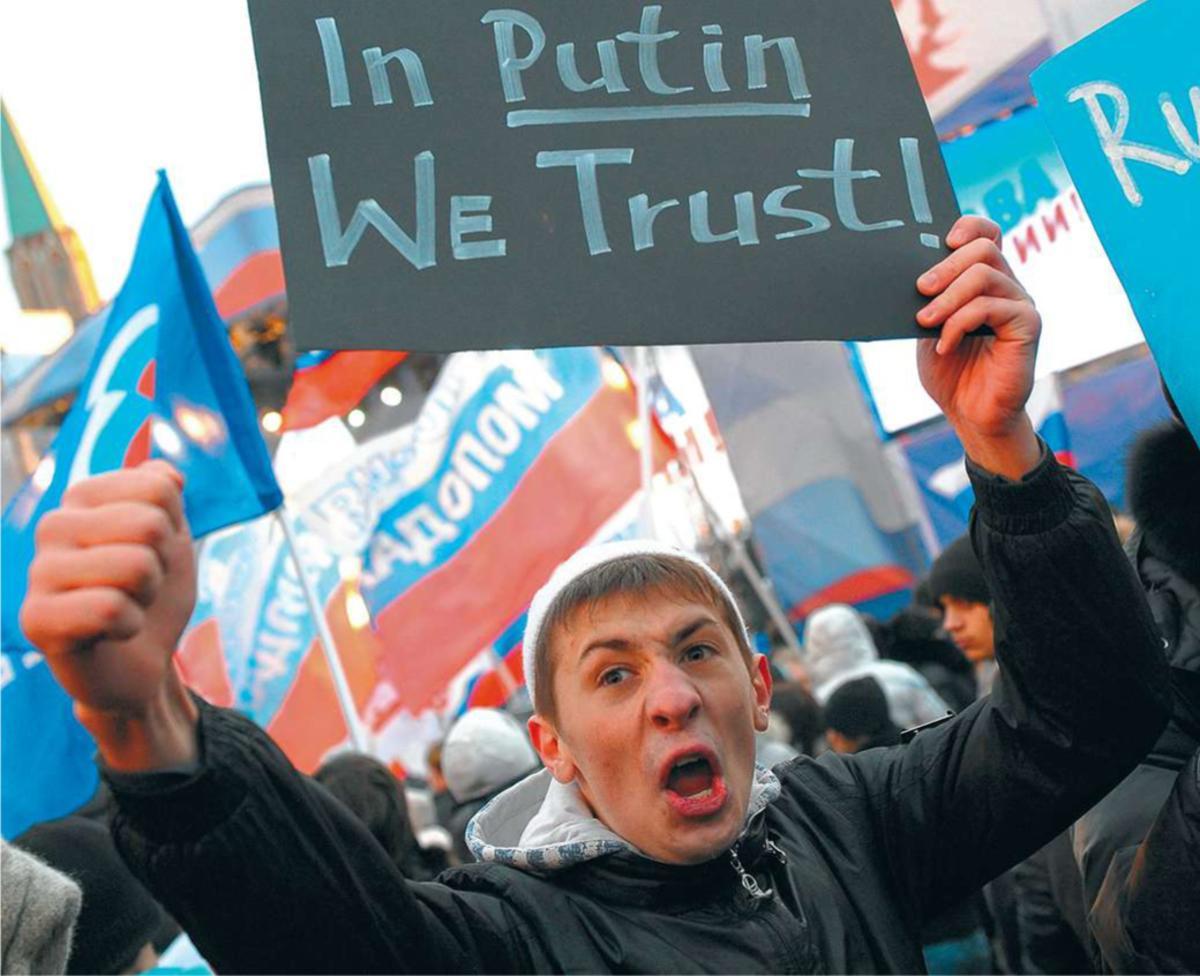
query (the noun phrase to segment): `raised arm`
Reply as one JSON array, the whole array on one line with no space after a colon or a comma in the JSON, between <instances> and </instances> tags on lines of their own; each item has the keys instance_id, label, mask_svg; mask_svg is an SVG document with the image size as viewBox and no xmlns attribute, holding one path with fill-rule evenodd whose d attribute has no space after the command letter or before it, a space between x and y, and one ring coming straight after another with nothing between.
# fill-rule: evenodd
<instances>
[{"instance_id":1,"label":"raised arm","mask_svg":"<svg viewBox=\"0 0 1200 976\"><path fill-rule=\"evenodd\" d=\"M998 250L999 230L988 221L964 217L948 238L955 252L918 285L933 301L918 322L944 328L940 340L923 340L918 359L923 382L955 428L966 449L976 498L970 533L991 588L1000 675L992 694L945 725L922 733L905 749L866 753L847 770L862 781L893 876L926 917L1040 848L1123 778L1152 745L1166 718L1168 673L1141 588L1119 547L1104 500L1087 480L1058 466L1037 440L1023 406L1032 386L1040 319ZM966 338L968 332L990 325L995 336Z\"/></svg>"},{"instance_id":2,"label":"raised arm","mask_svg":"<svg viewBox=\"0 0 1200 976\"><path fill-rule=\"evenodd\" d=\"M263 731L244 718L191 698L170 660L194 604L195 578L190 538L181 502L182 479L171 466L158 461L79 483L66 493L62 507L41 520L22 623L27 635L44 653L57 678L76 701L76 714L95 738L106 776L118 803L113 835L129 866L184 926L202 953L221 972L275 972L470 971L523 968L519 920L496 897L459 894L439 884L409 884L363 826L322 788L296 771Z\"/></svg>"}]
</instances>

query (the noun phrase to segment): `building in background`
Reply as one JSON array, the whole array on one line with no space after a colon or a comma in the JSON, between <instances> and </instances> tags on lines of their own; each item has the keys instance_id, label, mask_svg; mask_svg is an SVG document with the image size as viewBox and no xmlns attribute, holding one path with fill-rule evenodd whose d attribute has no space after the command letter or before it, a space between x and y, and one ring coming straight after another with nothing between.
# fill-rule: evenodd
<instances>
[{"instance_id":1,"label":"building in background","mask_svg":"<svg viewBox=\"0 0 1200 976\"><path fill-rule=\"evenodd\" d=\"M22 310L35 311L65 310L75 324L98 310L100 300L86 254L74 230L62 220L5 105L0 107L0 150L5 198L12 242L6 252L10 276Z\"/></svg>"}]
</instances>

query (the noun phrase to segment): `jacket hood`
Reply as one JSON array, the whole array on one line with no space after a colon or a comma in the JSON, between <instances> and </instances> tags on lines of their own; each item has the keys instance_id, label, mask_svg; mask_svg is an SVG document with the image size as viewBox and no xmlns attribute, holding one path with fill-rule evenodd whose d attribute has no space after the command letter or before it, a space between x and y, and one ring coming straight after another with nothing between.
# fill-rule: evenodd
<instances>
[{"instance_id":1,"label":"jacket hood","mask_svg":"<svg viewBox=\"0 0 1200 976\"><path fill-rule=\"evenodd\" d=\"M823 685L839 675L853 670L878 659L878 653L869 631L858 612L846 605L836 604L824 607L812 614L805 625L804 660L814 687Z\"/></svg>"},{"instance_id":2,"label":"jacket hood","mask_svg":"<svg viewBox=\"0 0 1200 976\"><path fill-rule=\"evenodd\" d=\"M642 855L634 846L601 823L594 815L574 783L562 784L543 768L497 796L470 821L466 833L467 844L479 861L505 864L533 873L548 874L611 854L625 852ZM774 773L757 765L746 816L747 823L780 795L780 784Z\"/></svg>"}]
</instances>

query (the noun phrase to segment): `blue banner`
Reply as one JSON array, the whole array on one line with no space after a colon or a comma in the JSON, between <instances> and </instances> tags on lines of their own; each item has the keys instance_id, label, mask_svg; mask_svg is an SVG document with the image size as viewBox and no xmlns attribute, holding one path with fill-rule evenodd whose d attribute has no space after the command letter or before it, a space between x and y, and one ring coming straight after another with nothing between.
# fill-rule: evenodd
<instances>
[{"instance_id":1,"label":"blue banner","mask_svg":"<svg viewBox=\"0 0 1200 976\"><path fill-rule=\"evenodd\" d=\"M3 515L3 834L11 837L33 822L65 813L89 797L98 782L91 764L92 744L73 717L70 699L54 683L44 662L21 632L18 619L40 516L58 506L65 490L75 481L161 456L184 472L184 507L196 537L276 508L281 500L246 382L175 204L165 174L161 174L143 222L130 272L111 308L85 380L56 439L28 483L17 494Z\"/></svg>"},{"instance_id":2,"label":"blue banner","mask_svg":"<svg viewBox=\"0 0 1200 976\"><path fill-rule=\"evenodd\" d=\"M1200 87L1196 45L1200 32L1200 5L1194 0L1147 0L1142 5L1049 61L1032 77L1039 104L1089 214L1123 284L1162 373L1192 431L1200 431L1200 333L1194 320L1200 304L1200 278L1197 274L1196 228L1200 226Z\"/></svg>"}]
</instances>

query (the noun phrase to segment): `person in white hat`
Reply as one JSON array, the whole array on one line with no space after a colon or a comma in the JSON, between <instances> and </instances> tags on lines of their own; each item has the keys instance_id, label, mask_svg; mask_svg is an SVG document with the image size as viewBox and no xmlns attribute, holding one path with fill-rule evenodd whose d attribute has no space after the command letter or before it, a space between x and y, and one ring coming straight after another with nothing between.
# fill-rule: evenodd
<instances>
[{"instance_id":1,"label":"person in white hat","mask_svg":"<svg viewBox=\"0 0 1200 976\"><path fill-rule=\"evenodd\" d=\"M1032 385L1040 318L1000 253L998 226L964 217L946 238L954 252L917 282L930 301L917 323L943 332L920 347L923 384L951 420L967 452L978 503L971 532L995 598L998 654L1006 665L996 692L904 746L797 759L769 771L754 767L755 734L767 726L772 676L750 647L736 604L716 574L690 554L639 543L587 550L567 561L533 599L523 650L535 711L529 729L544 766L492 800L471 822L466 837L479 862L450 870L433 883L407 883L351 816L294 770L266 735L242 717L191 698L169 663L195 594L178 476L161 462L77 484L43 524L22 620L91 729L119 809L112 825L120 850L219 971L324 972L922 972L921 924L1041 846L1122 779L1157 737L1166 716L1167 672L1145 601L1112 533L1107 507L1090 484L1059 466L1036 437L1023 407ZM985 324L992 336L963 341Z\"/></svg>"},{"instance_id":2,"label":"person in white hat","mask_svg":"<svg viewBox=\"0 0 1200 976\"><path fill-rule=\"evenodd\" d=\"M446 785L455 802L447 827L453 840L455 854L464 862L474 860L465 840L468 823L490 800L540 767L540 762L521 726L507 713L491 708L473 708L457 720L444 740L442 752L442 770Z\"/></svg>"}]
</instances>

